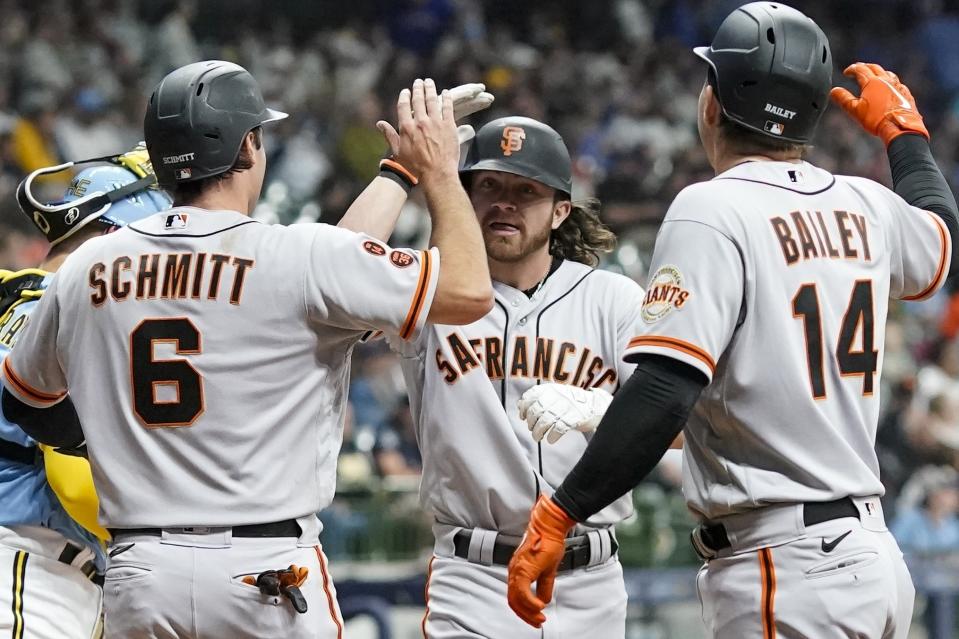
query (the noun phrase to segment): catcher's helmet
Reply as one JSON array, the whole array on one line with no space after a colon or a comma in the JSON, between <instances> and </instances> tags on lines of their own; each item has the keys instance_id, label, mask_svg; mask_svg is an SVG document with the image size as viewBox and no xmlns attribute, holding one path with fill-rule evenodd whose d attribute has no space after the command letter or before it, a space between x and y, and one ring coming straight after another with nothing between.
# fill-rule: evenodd
<instances>
[{"instance_id":1,"label":"catcher's helmet","mask_svg":"<svg viewBox=\"0 0 959 639\"><path fill-rule=\"evenodd\" d=\"M493 120L480 128L470 146L465 162L459 171L461 175L483 170L501 171L518 175L538 181L570 196L572 187L570 155L562 137L553 129L545 124L530 118L514 116Z\"/></svg>"},{"instance_id":2,"label":"catcher's helmet","mask_svg":"<svg viewBox=\"0 0 959 639\"><path fill-rule=\"evenodd\" d=\"M117 228L171 207L171 199L156 187L156 181L145 149L141 146L126 154L68 163L39 169L29 174L17 187L17 199L20 209L37 227L52 245L56 245L90 223L94 223ZM41 201L33 191L35 178L69 169L79 164L91 162L110 162L82 170L74 177L61 200L48 203Z\"/></svg>"},{"instance_id":3,"label":"catcher's helmet","mask_svg":"<svg viewBox=\"0 0 959 639\"><path fill-rule=\"evenodd\" d=\"M286 118L287 114L266 107L257 82L244 68L233 63L213 60L189 64L170 73L158 84L151 96L144 120L144 132L147 146L160 186L167 187L224 173L235 163L245 136L258 125Z\"/></svg>"},{"instance_id":4,"label":"catcher's helmet","mask_svg":"<svg viewBox=\"0 0 959 639\"><path fill-rule=\"evenodd\" d=\"M698 47L693 51L709 64L715 74L718 98L726 117L744 127L774 138L799 143L809 142L827 105L832 78L832 59L827 38L815 22L797 10L777 2L754 2L740 7L724 19L709 47Z\"/></svg>"}]
</instances>

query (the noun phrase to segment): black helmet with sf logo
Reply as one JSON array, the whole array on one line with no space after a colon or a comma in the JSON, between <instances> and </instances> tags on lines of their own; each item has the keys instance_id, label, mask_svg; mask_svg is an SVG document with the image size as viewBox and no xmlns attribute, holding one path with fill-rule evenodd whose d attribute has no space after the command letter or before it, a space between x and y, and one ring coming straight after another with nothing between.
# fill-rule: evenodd
<instances>
[{"instance_id":1,"label":"black helmet with sf logo","mask_svg":"<svg viewBox=\"0 0 959 639\"><path fill-rule=\"evenodd\" d=\"M542 183L570 196L572 188L571 163L569 152L561 136L548 125L527 117L512 116L494 120L481 127L471 144L464 163L460 170L461 176L484 170L505 172L525 177Z\"/></svg>"}]
</instances>

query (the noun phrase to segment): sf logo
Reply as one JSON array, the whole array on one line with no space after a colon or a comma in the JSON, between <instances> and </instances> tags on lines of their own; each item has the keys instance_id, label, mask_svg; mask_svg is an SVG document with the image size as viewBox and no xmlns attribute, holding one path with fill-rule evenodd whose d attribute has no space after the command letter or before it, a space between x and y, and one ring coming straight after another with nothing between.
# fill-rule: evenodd
<instances>
[{"instance_id":1,"label":"sf logo","mask_svg":"<svg viewBox=\"0 0 959 639\"><path fill-rule=\"evenodd\" d=\"M521 150L524 140L526 136L523 128L514 126L508 126L504 128L500 146L505 156L509 156L514 152Z\"/></svg>"}]
</instances>

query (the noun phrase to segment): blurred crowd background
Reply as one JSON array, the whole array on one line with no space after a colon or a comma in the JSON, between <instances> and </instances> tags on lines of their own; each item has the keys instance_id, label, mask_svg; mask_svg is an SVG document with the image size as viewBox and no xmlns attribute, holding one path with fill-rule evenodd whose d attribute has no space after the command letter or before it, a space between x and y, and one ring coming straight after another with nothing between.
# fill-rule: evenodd
<instances>
[{"instance_id":1,"label":"blurred crowd background","mask_svg":"<svg viewBox=\"0 0 959 639\"><path fill-rule=\"evenodd\" d=\"M172 68L201 59L220 58L244 64L261 83L269 103L292 114L268 133L269 171L264 196L254 215L267 222L335 221L375 173L386 146L373 124L381 117L393 121L396 94L416 77L433 77L441 87L480 81L497 97L493 108L471 121L474 126L501 115L520 114L544 120L562 133L574 157L574 197L597 196L604 202L603 218L620 235L619 247L603 265L645 282L645 268L658 224L675 194L687 184L712 177L696 135L695 108L705 69L689 48L707 42L723 17L742 2L735 0L552 0L547 2L504 0L273 0L0 0L0 267L36 266L47 250L44 241L16 210L14 191L19 179L38 167L121 152L140 140L145 103L154 84ZM878 448L887 489L885 511L902 546L916 557L959 552L959 294L959 282L927 304L894 304L887 329ZM341 456L339 497L325 516L327 553L344 559L413 559L428 551L431 535L414 497L420 463L397 362L382 344L356 349L349 422ZM856 60L874 61L895 70L912 91L931 131L934 154L954 189L959 185L959 0L797 0L790 3L815 18L831 40L837 84L844 66ZM678 466L672 461L636 492L637 516L621 529L623 562L637 567L694 564L684 539L689 525L677 488ZM808 159L833 172L865 176L889 184L887 160L882 148L834 106L827 111ZM429 233L422 200L413 196L393 239L395 245L423 245ZM52 198L65 185L54 181L47 185Z\"/></svg>"}]
</instances>

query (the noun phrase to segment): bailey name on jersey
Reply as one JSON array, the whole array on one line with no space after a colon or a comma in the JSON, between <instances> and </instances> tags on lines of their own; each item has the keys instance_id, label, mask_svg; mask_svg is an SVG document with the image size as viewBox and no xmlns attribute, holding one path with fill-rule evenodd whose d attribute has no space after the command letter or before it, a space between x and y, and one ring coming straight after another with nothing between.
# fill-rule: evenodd
<instances>
[{"instance_id":1,"label":"bailey name on jersey","mask_svg":"<svg viewBox=\"0 0 959 639\"><path fill-rule=\"evenodd\" d=\"M246 272L256 265L253 259L217 253L153 253L139 256L135 259L128 256L119 256L109 264L98 262L90 266L88 283L92 291L90 298L93 306L101 306L107 299L119 302L129 299L190 299L215 301L228 298L230 303L235 305L240 304Z\"/></svg>"},{"instance_id":2,"label":"bailey name on jersey","mask_svg":"<svg viewBox=\"0 0 959 639\"><path fill-rule=\"evenodd\" d=\"M435 354L437 368L447 383L453 384L472 369L483 367L490 380L503 380L504 372L510 377L532 378L543 381L570 384L586 388L615 383L617 379L616 369L607 366L601 357L595 354L588 348L579 346L571 342L542 337L536 338L534 344L530 344L526 335L515 336L510 363L504 363L502 338L497 336L464 340L456 333L450 333L446 338L453 356L450 360L438 349Z\"/></svg>"},{"instance_id":3,"label":"bailey name on jersey","mask_svg":"<svg viewBox=\"0 0 959 639\"><path fill-rule=\"evenodd\" d=\"M781 246L786 264L791 265L801 260L818 259L858 259L867 262L871 261L868 233L868 224L865 216L841 210L835 210L831 214L820 211L794 211L784 216L770 217L772 228Z\"/></svg>"}]
</instances>

